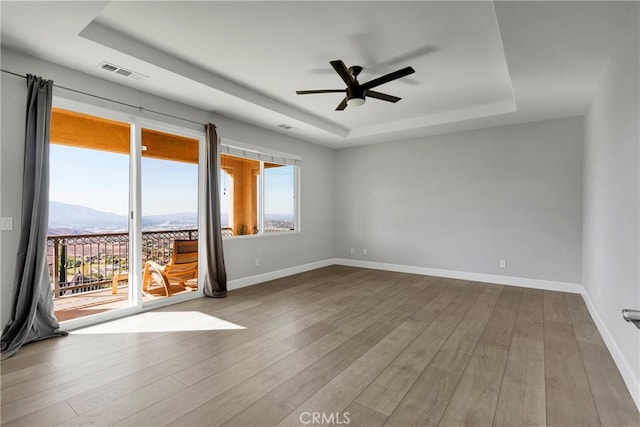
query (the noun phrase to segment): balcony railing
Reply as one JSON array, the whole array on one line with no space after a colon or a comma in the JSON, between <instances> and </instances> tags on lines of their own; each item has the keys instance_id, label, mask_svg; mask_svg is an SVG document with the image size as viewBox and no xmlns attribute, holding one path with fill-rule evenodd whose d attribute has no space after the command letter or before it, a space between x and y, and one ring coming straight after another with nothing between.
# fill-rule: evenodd
<instances>
[{"instance_id":1,"label":"balcony railing","mask_svg":"<svg viewBox=\"0 0 640 427\"><path fill-rule=\"evenodd\" d=\"M54 291L54 299L66 295L82 293L104 289L111 286L113 277L129 270L129 233L104 233L100 234L60 235L47 237L49 269ZM142 233L142 262L150 260L164 265L170 261L174 239L198 239L198 232L195 228L186 230L150 231Z\"/></svg>"}]
</instances>

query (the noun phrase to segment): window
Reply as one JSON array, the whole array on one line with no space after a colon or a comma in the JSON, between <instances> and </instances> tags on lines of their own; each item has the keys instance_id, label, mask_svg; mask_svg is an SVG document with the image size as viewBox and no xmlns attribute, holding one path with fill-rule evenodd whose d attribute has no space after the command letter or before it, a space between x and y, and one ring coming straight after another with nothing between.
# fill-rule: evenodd
<instances>
[{"instance_id":1,"label":"window","mask_svg":"<svg viewBox=\"0 0 640 427\"><path fill-rule=\"evenodd\" d=\"M268 154L252 149L241 148L224 144L221 146L220 165L220 200L221 220L224 236L234 236L297 231L299 228L297 195L298 189L298 171L301 160L291 155L275 154Z\"/></svg>"}]
</instances>

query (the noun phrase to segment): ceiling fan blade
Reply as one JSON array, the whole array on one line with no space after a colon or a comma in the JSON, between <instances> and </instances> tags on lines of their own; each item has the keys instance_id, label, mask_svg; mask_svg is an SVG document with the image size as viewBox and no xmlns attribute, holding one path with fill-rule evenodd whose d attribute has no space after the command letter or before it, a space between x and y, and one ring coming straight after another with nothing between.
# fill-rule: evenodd
<instances>
[{"instance_id":1,"label":"ceiling fan blade","mask_svg":"<svg viewBox=\"0 0 640 427\"><path fill-rule=\"evenodd\" d=\"M345 97L341 103L340 103L336 109L336 111L339 111L344 110L347 106L347 98Z\"/></svg>"},{"instance_id":2,"label":"ceiling fan blade","mask_svg":"<svg viewBox=\"0 0 640 427\"><path fill-rule=\"evenodd\" d=\"M300 95L305 94L310 94L329 93L336 93L343 92L343 93L347 90L343 89L327 89L325 90L302 90L296 91L296 94Z\"/></svg>"},{"instance_id":3,"label":"ceiling fan blade","mask_svg":"<svg viewBox=\"0 0 640 427\"><path fill-rule=\"evenodd\" d=\"M366 91L366 96L369 97L378 99L394 103L399 101L401 98L382 93L370 90Z\"/></svg>"},{"instance_id":4,"label":"ceiling fan blade","mask_svg":"<svg viewBox=\"0 0 640 427\"><path fill-rule=\"evenodd\" d=\"M402 69L388 74L372 80L361 85L362 89L370 89L374 87L378 86L396 79L398 79L413 73L416 71L411 67L407 67Z\"/></svg>"},{"instance_id":5,"label":"ceiling fan blade","mask_svg":"<svg viewBox=\"0 0 640 427\"><path fill-rule=\"evenodd\" d=\"M349 87L355 84L355 80L342 60L335 60L329 62L335 70L347 85Z\"/></svg>"}]
</instances>

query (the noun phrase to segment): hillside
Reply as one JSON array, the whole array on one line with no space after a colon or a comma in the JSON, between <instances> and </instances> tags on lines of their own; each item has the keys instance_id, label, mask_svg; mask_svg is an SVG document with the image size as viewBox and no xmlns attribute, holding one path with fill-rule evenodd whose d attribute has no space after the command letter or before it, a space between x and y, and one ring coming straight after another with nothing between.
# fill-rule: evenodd
<instances>
[{"instance_id":1,"label":"hillside","mask_svg":"<svg viewBox=\"0 0 640 427\"><path fill-rule=\"evenodd\" d=\"M49 211L49 234L77 234L90 233L94 231L122 231L127 230L128 226L127 216L104 212L83 206L51 201ZM143 228L165 229L188 228L195 228L197 223L197 213L176 213L174 214L143 216L142 221Z\"/></svg>"},{"instance_id":2,"label":"hillside","mask_svg":"<svg viewBox=\"0 0 640 427\"><path fill-rule=\"evenodd\" d=\"M64 228L69 228L77 230L83 230L100 229L104 230L115 229L127 229L128 223L126 216L95 210L84 206L68 204L54 201L50 201L49 208L49 229Z\"/></svg>"}]
</instances>

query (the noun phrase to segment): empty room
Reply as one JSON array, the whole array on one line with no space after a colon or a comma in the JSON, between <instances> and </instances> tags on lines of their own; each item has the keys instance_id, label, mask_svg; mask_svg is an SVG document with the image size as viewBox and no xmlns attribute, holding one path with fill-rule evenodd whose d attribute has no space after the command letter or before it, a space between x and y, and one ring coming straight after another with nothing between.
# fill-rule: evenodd
<instances>
[{"instance_id":1,"label":"empty room","mask_svg":"<svg viewBox=\"0 0 640 427\"><path fill-rule=\"evenodd\" d=\"M640 2L624 1L0 1L0 212L1 424L8 426L449 426L640 426Z\"/></svg>"}]
</instances>

